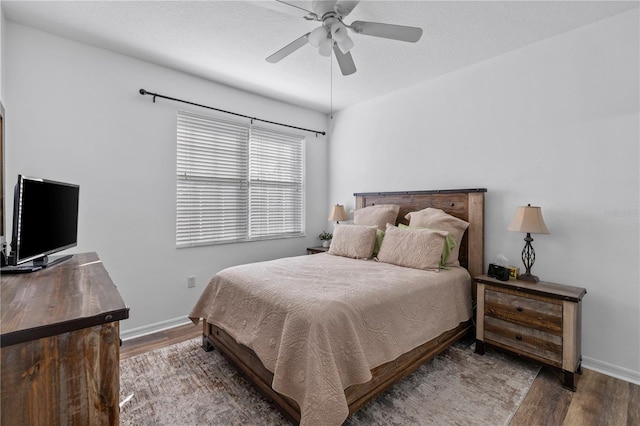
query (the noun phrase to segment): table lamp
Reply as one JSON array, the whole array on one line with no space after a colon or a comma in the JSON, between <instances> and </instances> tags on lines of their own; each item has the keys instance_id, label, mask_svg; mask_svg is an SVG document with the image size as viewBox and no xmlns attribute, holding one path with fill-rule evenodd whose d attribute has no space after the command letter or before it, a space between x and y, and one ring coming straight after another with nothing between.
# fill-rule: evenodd
<instances>
[{"instance_id":1,"label":"table lamp","mask_svg":"<svg viewBox=\"0 0 640 426\"><path fill-rule=\"evenodd\" d=\"M535 252L531 243L533 239L530 234L550 234L544 222L540 207L532 206L529 204L526 206L519 206L513 219L507 230L512 231L526 233L525 244L522 254L522 260L526 269L525 273L518 276L519 280L534 282L538 282L539 278L531 273L531 268L535 262Z\"/></svg>"},{"instance_id":2,"label":"table lamp","mask_svg":"<svg viewBox=\"0 0 640 426\"><path fill-rule=\"evenodd\" d=\"M343 205L337 204L336 205L332 206L331 212L329 216L328 221L336 221L338 225L340 221L346 221L347 217L345 209Z\"/></svg>"}]
</instances>

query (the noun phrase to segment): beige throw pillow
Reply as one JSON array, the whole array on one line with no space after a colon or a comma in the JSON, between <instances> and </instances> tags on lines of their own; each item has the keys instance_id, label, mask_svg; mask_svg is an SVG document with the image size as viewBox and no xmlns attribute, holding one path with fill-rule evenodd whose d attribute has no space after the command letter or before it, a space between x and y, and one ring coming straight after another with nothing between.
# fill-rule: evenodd
<instances>
[{"instance_id":1,"label":"beige throw pillow","mask_svg":"<svg viewBox=\"0 0 640 426\"><path fill-rule=\"evenodd\" d=\"M387 225L384 238L379 252L377 257L378 261L416 269L439 271L441 257L447 233L443 231L428 229L412 229L408 228L402 230L392 225Z\"/></svg>"},{"instance_id":2,"label":"beige throw pillow","mask_svg":"<svg viewBox=\"0 0 640 426\"><path fill-rule=\"evenodd\" d=\"M333 237L328 253L334 255L359 259L367 259L372 257L374 246L376 239L376 226L344 225L337 225L334 230Z\"/></svg>"},{"instance_id":3,"label":"beige throw pillow","mask_svg":"<svg viewBox=\"0 0 640 426\"><path fill-rule=\"evenodd\" d=\"M380 231L385 231L387 222L394 226L398 215L400 207L398 205L384 204L382 205L377 205L365 207L354 211L353 216L353 224L367 226L376 226Z\"/></svg>"},{"instance_id":4,"label":"beige throw pillow","mask_svg":"<svg viewBox=\"0 0 640 426\"><path fill-rule=\"evenodd\" d=\"M404 217L409 220L409 226L414 227L424 227L438 230L447 231L454 239L456 244L447 259L446 266L459 266L460 264L458 259L461 242L465 231L469 225L469 223L461 219L455 217L441 210L430 207L419 211L409 213Z\"/></svg>"}]
</instances>

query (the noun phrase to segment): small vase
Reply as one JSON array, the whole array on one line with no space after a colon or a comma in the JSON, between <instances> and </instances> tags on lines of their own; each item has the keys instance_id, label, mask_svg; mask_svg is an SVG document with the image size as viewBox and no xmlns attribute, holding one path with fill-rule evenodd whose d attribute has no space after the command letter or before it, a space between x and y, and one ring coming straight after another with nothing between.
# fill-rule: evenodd
<instances>
[{"instance_id":1,"label":"small vase","mask_svg":"<svg viewBox=\"0 0 640 426\"><path fill-rule=\"evenodd\" d=\"M325 247L330 247L331 241L332 240L323 240L322 246Z\"/></svg>"}]
</instances>

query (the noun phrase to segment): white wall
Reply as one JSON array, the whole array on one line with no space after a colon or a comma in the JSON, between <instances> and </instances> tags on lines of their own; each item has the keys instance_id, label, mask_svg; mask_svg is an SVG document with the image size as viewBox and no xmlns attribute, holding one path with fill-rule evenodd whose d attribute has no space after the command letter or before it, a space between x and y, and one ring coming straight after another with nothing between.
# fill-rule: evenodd
<instances>
[{"instance_id":1,"label":"white wall","mask_svg":"<svg viewBox=\"0 0 640 426\"><path fill-rule=\"evenodd\" d=\"M329 199L353 204L353 192L486 187L486 265L501 252L522 268L520 257L524 235L505 231L518 205L540 205L551 235L533 235L537 259L532 271L544 280L583 287L588 291L583 301L583 365L640 382L639 165L639 22L637 9L492 59L423 84L346 109L334 116L330 148Z\"/></svg>"},{"instance_id":2,"label":"white wall","mask_svg":"<svg viewBox=\"0 0 640 426\"><path fill-rule=\"evenodd\" d=\"M214 112L160 99L154 104L150 96L140 96L139 88L253 116L313 129L326 130L327 120L325 115L230 88L135 59L57 37L11 22L6 22L7 44L5 107L7 111L7 190L10 195L18 173L80 184L79 245L70 252L97 251L130 308L130 319L120 323L125 336L151 330L166 321L185 320L203 287L216 272L227 266L281 257L306 254L305 248L319 243L316 237L327 224L327 138L306 134L306 209L307 237L299 238L176 250L175 245L175 200L176 110L183 109L205 114ZM197 287L189 290L186 283L189 275L196 275ZM7 206L10 214L12 207L11 200Z\"/></svg>"},{"instance_id":3,"label":"white wall","mask_svg":"<svg viewBox=\"0 0 640 426\"><path fill-rule=\"evenodd\" d=\"M3 11L1 5L1 0L0 1L0 101L3 101L4 97L3 96L4 80L3 75L4 77L4 54L5 50L4 46L6 37L5 36L5 32L6 24Z\"/></svg>"},{"instance_id":4,"label":"white wall","mask_svg":"<svg viewBox=\"0 0 640 426\"><path fill-rule=\"evenodd\" d=\"M4 98L3 94L4 82L4 63L5 65L4 56L6 50L4 46L6 41L5 33L6 23L2 7L2 1L0 0L0 103L4 108ZM1 247L0 250L5 247L5 243L11 239L7 237L7 232L10 232L10 226L7 230L6 224L0 224L0 243ZM5 192L4 199L0 203L3 203L2 208L6 208L6 201L7 196ZM3 166L6 162L4 156L1 160ZM6 119L6 111L3 116L3 124ZM6 180L6 173L1 177Z\"/></svg>"},{"instance_id":5,"label":"white wall","mask_svg":"<svg viewBox=\"0 0 640 426\"><path fill-rule=\"evenodd\" d=\"M335 113L329 152L326 138L307 136L307 238L175 250L174 236L175 111L186 106L161 100L154 104L136 92L141 88L304 127L325 129L326 116L233 89L124 56L63 39L10 22L0 21L2 99L6 110L6 193L11 194L17 173L80 183L81 187L80 239L76 251L98 251L132 312L121 328L131 335L186 316L205 283L215 272L229 265L304 253L304 247L317 243L315 237L326 225L328 203L341 202L353 208L353 192L447 188L486 187L486 264L502 252L518 264L524 236L504 231L518 205L530 203L542 206L551 235L534 236L537 259L533 272L546 280L587 287L583 315L583 350L585 365L640 382L639 162L638 9L450 74L433 81ZM197 288L186 289L186 276L197 276ZM11 200L6 204L10 220ZM329 160L331 181L327 185Z\"/></svg>"}]
</instances>

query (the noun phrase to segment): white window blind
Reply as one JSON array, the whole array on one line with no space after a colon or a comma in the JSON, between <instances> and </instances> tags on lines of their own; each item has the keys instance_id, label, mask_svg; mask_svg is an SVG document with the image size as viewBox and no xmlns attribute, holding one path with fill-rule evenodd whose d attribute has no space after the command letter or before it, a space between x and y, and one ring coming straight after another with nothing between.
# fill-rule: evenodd
<instances>
[{"instance_id":1,"label":"white window blind","mask_svg":"<svg viewBox=\"0 0 640 426\"><path fill-rule=\"evenodd\" d=\"M178 247L183 247L296 236L303 236L304 222L304 164L303 137L247 125L184 112L178 112L177 131L177 206L176 243Z\"/></svg>"}]
</instances>

